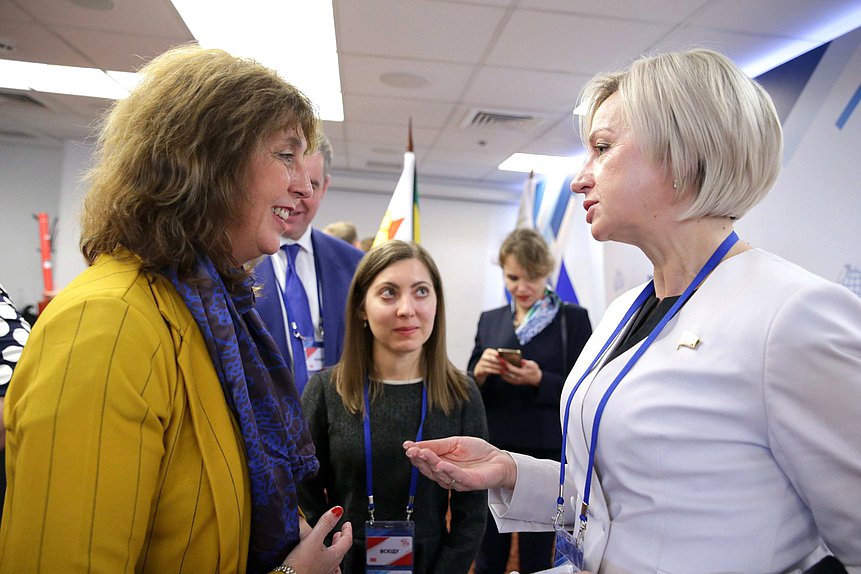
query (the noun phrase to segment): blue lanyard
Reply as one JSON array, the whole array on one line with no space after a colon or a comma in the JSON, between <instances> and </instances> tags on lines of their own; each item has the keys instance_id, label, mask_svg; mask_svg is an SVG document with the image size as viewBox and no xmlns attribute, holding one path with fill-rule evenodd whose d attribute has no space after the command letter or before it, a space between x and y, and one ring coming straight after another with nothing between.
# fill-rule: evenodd
<instances>
[{"instance_id":1,"label":"blue lanyard","mask_svg":"<svg viewBox=\"0 0 861 574\"><path fill-rule=\"evenodd\" d=\"M372 454L370 420L369 383L366 377L364 388L364 396L365 410L363 418L365 454L366 462L366 481L368 500L369 523L374 524L374 512L375 508L372 479ZM418 468L412 465L408 504L406 508L406 520L409 521L414 508L414 501L417 489ZM422 415L415 442L422 441L423 427L427 411L427 386L422 383Z\"/></svg>"},{"instance_id":2,"label":"blue lanyard","mask_svg":"<svg viewBox=\"0 0 861 574\"><path fill-rule=\"evenodd\" d=\"M599 426L607 402L621 381L697 288L716 267L738 240L737 234L733 231L720 245L674 304L655 327L626 364L605 392L598 405L592 427L588 464L580 516L581 524L577 539L578 544L582 547L587 521L587 510L589 502ZM567 431L572 400L580 386L604 355L607 350L633 316L654 292L654 282L650 281L638 296L589 366L573 388L567 400L562 431L562 447L560 471L560 485L554 527L558 530L563 527L560 520L564 507L564 485L566 458Z\"/></svg>"}]
</instances>

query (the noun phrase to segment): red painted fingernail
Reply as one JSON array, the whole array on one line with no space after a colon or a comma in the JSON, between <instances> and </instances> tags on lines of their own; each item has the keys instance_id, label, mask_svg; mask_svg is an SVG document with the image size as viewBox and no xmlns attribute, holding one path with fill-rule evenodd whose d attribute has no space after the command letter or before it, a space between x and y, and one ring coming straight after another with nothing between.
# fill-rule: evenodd
<instances>
[{"instance_id":1,"label":"red painted fingernail","mask_svg":"<svg viewBox=\"0 0 861 574\"><path fill-rule=\"evenodd\" d=\"M341 506L337 506L331 509L332 513L338 518L342 518L340 517L342 516L344 511L342 507Z\"/></svg>"}]
</instances>

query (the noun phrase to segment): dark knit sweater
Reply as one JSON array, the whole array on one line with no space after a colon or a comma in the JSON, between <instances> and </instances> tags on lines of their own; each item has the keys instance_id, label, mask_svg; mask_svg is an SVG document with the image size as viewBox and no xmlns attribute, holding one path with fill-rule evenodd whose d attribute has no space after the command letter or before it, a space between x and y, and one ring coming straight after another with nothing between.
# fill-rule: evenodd
<instances>
[{"instance_id":1,"label":"dark knit sweater","mask_svg":"<svg viewBox=\"0 0 861 574\"><path fill-rule=\"evenodd\" d=\"M354 544L341 566L344 574L364 573L364 522L368 519L363 429L361 416L346 411L327 370L312 377L303 392L302 403L320 463L320 471L317 477L300 485L299 491L300 507L313 526L322 514L334 505L341 505L346 510L343 519L353 523ZM451 492L451 532L446 531L446 513L449 507L449 491L419 474L415 504L414 573L419 574L467 574L484 532L487 496L486 491L468 492ZM411 466L401 446L405 440L415 440L421 416L421 384L402 385L384 385L383 391L371 404L372 465L376 520L404 520L408 497ZM487 439L487 428L482 400L475 384L470 380L468 401L454 409L448 416L436 409L428 411L424 427L424 440L455 435L470 435Z\"/></svg>"}]
</instances>

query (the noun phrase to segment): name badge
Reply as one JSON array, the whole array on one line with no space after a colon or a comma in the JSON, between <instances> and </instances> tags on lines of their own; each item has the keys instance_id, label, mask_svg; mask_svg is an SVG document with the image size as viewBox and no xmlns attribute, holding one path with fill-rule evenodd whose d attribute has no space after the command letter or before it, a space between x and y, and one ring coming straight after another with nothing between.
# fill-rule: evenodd
<instances>
[{"instance_id":1,"label":"name badge","mask_svg":"<svg viewBox=\"0 0 861 574\"><path fill-rule=\"evenodd\" d=\"M310 375L323 369L324 361L324 345L322 341L315 340L303 339L303 347L305 355L306 369L310 377Z\"/></svg>"},{"instance_id":2,"label":"name badge","mask_svg":"<svg viewBox=\"0 0 861 574\"><path fill-rule=\"evenodd\" d=\"M556 535L553 572L557 572L556 568L560 568L567 565L570 568L557 570L560 572L581 572L583 567L583 552L572 534L564 530L557 530Z\"/></svg>"},{"instance_id":3,"label":"name badge","mask_svg":"<svg viewBox=\"0 0 861 574\"><path fill-rule=\"evenodd\" d=\"M366 542L366 574L412 574L414 551L413 545L414 535L414 523L410 521L376 521L365 523Z\"/></svg>"}]
</instances>

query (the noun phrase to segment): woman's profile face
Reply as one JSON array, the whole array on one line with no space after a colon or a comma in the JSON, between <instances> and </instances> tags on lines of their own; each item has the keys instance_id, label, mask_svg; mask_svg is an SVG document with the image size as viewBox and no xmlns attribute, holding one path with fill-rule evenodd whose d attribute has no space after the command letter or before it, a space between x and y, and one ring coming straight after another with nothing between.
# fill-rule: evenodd
<instances>
[{"instance_id":1,"label":"woman's profile face","mask_svg":"<svg viewBox=\"0 0 861 574\"><path fill-rule=\"evenodd\" d=\"M595 112L587 145L588 153L586 162L571 184L572 192L583 194L586 222L590 224L593 237L600 241L612 240L640 245L656 231L660 232L662 224L676 218L676 209L670 209L674 198L671 175L654 167L643 155L635 135L625 120L618 94L613 94L605 100Z\"/></svg>"},{"instance_id":2,"label":"woman's profile face","mask_svg":"<svg viewBox=\"0 0 861 574\"><path fill-rule=\"evenodd\" d=\"M396 262L383 270L374 278L365 296L364 305L365 318L374 337L374 353L382 352L389 355L401 356L419 353L433 331L436 311L436 296L429 271L419 259L408 259Z\"/></svg>"},{"instance_id":3,"label":"woman's profile face","mask_svg":"<svg viewBox=\"0 0 861 574\"><path fill-rule=\"evenodd\" d=\"M531 278L523 267L518 261L514 255L508 255L506 258L502 267L504 276L505 287L511 295L518 310L525 312L529 310L535 302L543 296L548 277L542 276Z\"/></svg>"},{"instance_id":4,"label":"woman's profile face","mask_svg":"<svg viewBox=\"0 0 861 574\"><path fill-rule=\"evenodd\" d=\"M241 264L249 261L263 254L275 253L280 248L280 237L286 230L286 221L301 198L311 197L311 187L305 164L306 139L299 129L291 128L279 132L268 138L252 153L244 180L246 200L241 203L238 221L229 230L235 260Z\"/></svg>"}]
</instances>

